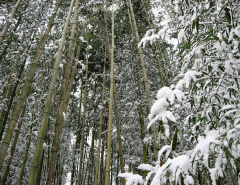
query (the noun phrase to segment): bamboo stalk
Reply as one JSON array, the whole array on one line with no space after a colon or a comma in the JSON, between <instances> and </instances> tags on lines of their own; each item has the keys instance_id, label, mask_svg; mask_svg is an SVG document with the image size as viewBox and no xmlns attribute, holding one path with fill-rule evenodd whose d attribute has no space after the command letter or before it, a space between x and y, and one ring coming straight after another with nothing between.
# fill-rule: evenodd
<instances>
[{"instance_id":1,"label":"bamboo stalk","mask_svg":"<svg viewBox=\"0 0 240 185\"><path fill-rule=\"evenodd\" d=\"M24 176L24 171L28 156L30 146L31 142L32 127L31 129L30 127L29 135L27 137L27 141L24 157L23 162L20 170L18 182L18 185L22 185L22 181Z\"/></svg>"},{"instance_id":2,"label":"bamboo stalk","mask_svg":"<svg viewBox=\"0 0 240 185\"><path fill-rule=\"evenodd\" d=\"M100 153L102 138L102 130L104 118L105 107L104 102L104 97L106 85L106 76L105 78L106 74L106 49L105 47L104 64L103 76L102 91L102 108L100 112L100 119L99 132L98 141L97 154L95 176L94 185L97 185L98 183L98 178L100 162Z\"/></svg>"},{"instance_id":3,"label":"bamboo stalk","mask_svg":"<svg viewBox=\"0 0 240 185\"><path fill-rule=\"evenodd\" d=\"M148 114L150 113L152 105L151 96L150 86L149 86L147 74L145 66L145 64L144 60L142 47L137 44L140 42L140 39L136 22L135 16L134 14L132 5L131 0L128 0L129 7L130 11L132 26L135 37L138 53L140 61L143 74L144 83L146 95L147 96L148 108ZM155 149L156 161L157 159L158 154L157 149L157 140L156 127L154 123L151 127L152 135L153 133L153 138Z\"/></svg>"},{"instance_id":4,"label":"bamboo stalk","mask_svg":"<svg viewBox=\"0 0 240 185\"><path fill-rule=\"evenodd\" d=\"M9 28L11 24L11 21L8 19L5 24L1 32L0 37L0 45L4 39ZM10 15L10 19L13 19L15 16L17 12L17 10L22 0L18 0L14 6L12 10Z\"/></svg>"},{"instance_id":5,"label":"bamboo stalk","mask_svg":"<svg viewBox=\"0 0 240 185\"><path fill-rule=\"evenodd\" d=\"M46 185L51 185L53 177L54 177L56 161L57 154L59 150L61 136L62 134L62 129L64 120L63 115L66 112L68 103L70 99L66 97L70 96L70 95L72 88L72 83L69 87L70 73L72 65L72 61L74 57L74 52L76 44L74 45L75 35L77 23L79 0L76 0L75 4L74 15L70 40L66 63L63 76L61 90L60 96L60 100L57 117L55 125L55 131L54 138L52 146L52 152L49 169ZM68 88L69 89L71 90L69 92Z\"/></svg>"},{"instance_id":6,"label":"bamboo stalk","mask_svg":"<svg viewBox=\"0 0 240 185\"><path fill-rule=\"evenodd\" d=\"M111 61L110 65L111 70L110 77L110 90L109 107L109 113L108 126L107 143L107 156L106 160L105 179L105 185L109 185L110 177L111 156L111 142L112 126L113 108L113 98L114 90L113 92L114 86L114 11L113 7L114 3L114 0L112 2L112 39L111 56L110 61Z\"/></svg>"},{"instance_id":7,"label":"bamboo stalk","mask_svg":"<svg viewBox=\"0 0 240 185\"><path fill-rule=\"evenodd\" d=\"M37 176L40 166L41 156L43 149L43 145L45 137L47 131L48 123L49 116L51 115L51 109L53 102L53 97L56 83L58 75L59 70L59 66L61 59L63 51L63 48L65 43L66 35L71 16L74 3L74 0L72 0L64 27L62 34L61 41L58 50L53 72L46 101L42 120L41 125L39 132L37 141L36 148L30 174L28 185L35 185L37 180Z\"/></svg>"},{"instance_id":8,"label":"bamboo stalk","mask_svg":"<svg viewBox=\"0 0 240 185\"><path fill-rule=\"evenodd\" d=\"M86 108L87 92L88 76L88 56L86 56L86 70L84 79L85 81L85 88L83 90L83 113L82 126L80 144L80 160L79 169L78 180L78 184L80 185L82 181L81 170L82 172L83 163L84 147L84 141L85 135L84 133L86 121Z\"/></svg>"},{"instance_id":9,"label":"bamboo stalk","mask_svg":"<svg viewBox=\"0 0 240 185\"><path fill-rule=\"evenodd\" d=\"M1 181L2 183L2 185L5 185L7 181L7 177L8 177L10 171L10 167L12 162L16 147L17 143L20 133L20 132L22 125L23 122L21 120L18 124L16 132L14 138L10 151L10 156L7 161L7 165L6 165L4 173ZM25 108L24 108L21 114L21 117L23 117L25 112Z\"/></svg>"}]
</instances>

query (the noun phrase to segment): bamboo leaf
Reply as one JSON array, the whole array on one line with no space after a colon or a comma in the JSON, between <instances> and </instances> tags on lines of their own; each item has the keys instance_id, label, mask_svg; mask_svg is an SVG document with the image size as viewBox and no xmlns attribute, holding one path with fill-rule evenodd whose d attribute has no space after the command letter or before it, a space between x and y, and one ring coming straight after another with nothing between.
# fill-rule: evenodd
<instances>
[{"instance_id":1,"label":"bamboo leaf","mask_svg":"<svg viewBox=\"0 0 240 185\"><path fill-rule=\"evenodd\" d=\"M172 146L172 150L173 152L176 148L177 142L177 132L178 132L177 128L176 128L173 139Z\"/></svg>"},{"instance_id":2,"label":"bamboo leaf","mask_svg":"<svg viewBox=\"0 0 240 185\"><path fill-rule=\"evenodd\" d=\"M225 16L227 20L228 23L231 24L231 17L229 8L225 8L224 11L225 9Z\"/></svg>"}]
</instances>

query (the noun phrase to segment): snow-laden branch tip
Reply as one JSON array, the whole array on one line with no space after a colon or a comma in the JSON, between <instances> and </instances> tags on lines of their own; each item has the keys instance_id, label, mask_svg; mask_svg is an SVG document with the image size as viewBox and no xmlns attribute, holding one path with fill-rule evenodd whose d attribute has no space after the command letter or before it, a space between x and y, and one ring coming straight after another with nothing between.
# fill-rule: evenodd
<instances>
[{"instance_id":1,"label":"snow-laden branch tip","mask_svg":"<svg viewBox=\"0 0 240 185\"><path fill-rule=\"evenodd\" d=\"M126 185L142 185L144 184L144 180L143 180L142 176L139 176L141 175L126 172L124 173L122 173L118 174L118 177L125 178L126 182Z\"/></svg>"}]
</instances>

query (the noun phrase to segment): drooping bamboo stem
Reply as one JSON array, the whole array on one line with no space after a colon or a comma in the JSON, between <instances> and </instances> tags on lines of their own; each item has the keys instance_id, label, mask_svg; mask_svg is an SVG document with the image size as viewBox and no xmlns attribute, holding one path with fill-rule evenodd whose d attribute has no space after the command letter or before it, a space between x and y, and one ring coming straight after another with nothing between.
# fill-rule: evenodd
<instances>
[{"instance_id":1,"label":"drooping bamboo stem","mask_svg":"<svg viewBox=\"0 0 240 185\"><path fill-rule=\"evenodd\" d=\"M161 79L161 83L162 87L165 86L169 86L169 82L166 74L166 69L164 67L163 63L161 63L160 58L162 58L162 55L160 49L161 46L160 46L159 42L155 42L157 43L153 44L155 50L156 56L156 58L158 66L159 75ZM156 29L156 26L154 25L152 16L147 11L147 9L146 9L144 0L141 0L143 7L143 9L146 15L147 20L149 25L155 29Z\"/></svg>"},{"instance_id":2,"label":"drooping bamboo stem","mask_svg":"<svg viewBox=\"0 0 240 185\"><path fill-rule=\"evenodd\" d=\"M49 18L48 24L44 34L42 38L41 38L33 61L31 65L25 82L22 88L22 90L20 94L17 99L19 99L18 100L16 104L13 108L10 121L9 120L8 128L6 132L5 136L2 141L0 148L0 170L2 166L5 156L6 156L9 145L12 138L15 127L21 112L23 108L23 106L28 96L35 72L37 68L37 64L41 56L49 34L52 28L55 16L59 7L60 3L58 3L62 0L58 0L53 11L53 13Z\"/></svg>"},{"instance_id":3,"label":"drooping bamboo stem","mask_svg":"<svg viewBox=\"0 0 240 185\"><path fill-rule=\"evenodd\" d=\"M66 21L64 27L60 43L57 54L56 60L54 65L54 69L52 75L51 81L48 92L45 105L43 116L40 129L39 132L36 146L36 150L35 152L31 170L29 179L28 184L29 185L35 185L37 180L37 176L40 166L41 157L43 149L43 145L45 137L47 130L49 117L51 114L51 108L53 103L53 99L54 92L59 70L59 66L61 59L63 51L63 48L65 43L66 35L71 16L74 3L74 0L72 0L70 6Z\"/></svg>"}]
</instances>

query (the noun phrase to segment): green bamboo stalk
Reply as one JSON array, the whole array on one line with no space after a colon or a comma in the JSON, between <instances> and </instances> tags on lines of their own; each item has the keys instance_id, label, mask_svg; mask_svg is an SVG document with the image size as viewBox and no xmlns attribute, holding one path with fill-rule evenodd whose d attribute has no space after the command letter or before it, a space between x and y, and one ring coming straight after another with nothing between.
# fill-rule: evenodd
<instances>
[{"instance_id":1,"label":"green bamboo stalk","mask_svg":"<svg viewBox=\"0 0 240 185\"><path fill-rule=\"evenodd\" d=\"M22 181L24 176L24 171L28 156L30 146L31 142L32 128L30 128L29 135L27 137L27 141L24 157L23 162L20 170L18 182L18 185L22 185Z\"/></svg>"},{"instance_id":2,"label":"green bamboo stalk","mask_svg":"<svg viewBox=\"0 0 240 185\"><path fill-rule=\"evenodd\" d=\"M7 181L7 178L9 174L10 170L10 168L12 161L15 151L17 143L20 133L20 132L22 125L23 122L21 120L18 124L16 132L14 138L10 151L10 156L7 161L7 165L6 165L4 173L1 181L2 185L5 185ZM21 114L21 117L23 117L25 112L25 108L24 108Z\"/></svg>"},{"instance_id":3,"label":"green bamboo stalk","mask_svg":"<svg viewBox=\"0 0 240 185\"><path fill-rule=\"evenodd\" d=\"M9 28L11 24L11 21L8 19L5 24L1 32L0 37L0 45L4 39ZM13 19L15 16L17 12L17 10L21 2L21 0L18 0L12 10L10 15L10 19Z\"/></svg>"},{"instance_id":4,"label":"green bamboo stalk","mask_svg":"<svg viewBox=\"0 0 240 185\"><path fill-rule=\"evenodd\" d=\"M152 105L151 96L150 86L149 86L147 74L146 70L145 65L143 54L143 51L141 46L138 46L138 44L140 41L140 39L136 22L135 16L134 14L132 5L131 0L128 0L131 18L132 26L135 37L138 53L140 61L143 74L144 83L146 95L147 95L148 109L148 114L150 113ZM157 144L156 146L157 140L156 127L154 123L151 127L154 142L156 159L157 160L158 153L157 150Z\"/></svg>"},{"instance_id":5,"label":"green bamboo stalk","mask_svg":"<svg viewBox=\"0 0 240 185\"><path fill-rule=\"evenodd\" d=\"M74 0L72 0L64 27L62 34L61 41L58 50L56 60L54 65L54 69L52 75L52 77L46 101L42 120L41 125L39 132L37 141L36 148L32 165L29 178L28 185L35 185L37 181L37 177L40 166L42 152L43 150L43 145L47 130L49 117L51 114L51 109L53 102L53 97L57 79L59 70L59 66L61 59L63 51L63 48L65 43L66 35L71 16L74 3Z\"/></svg>"},{"instance_id":6,"label":"green bamboo stalk","mask_svg":"<svg viewBox=\"0 0 240 185\"><path fill-rule=\"evenodd\" d=\"M3 95L4 99L7 99L6 104L7 108L2 110L1 114L0 115L0 141L1 141L8 117L13 104L14 97L18 94L17 89L19 85L21 80L22 80L22 76L27 59L27 55L31 45L31 43L30 45L31 40L26 46L17 56L17 61L19 61L22 54L25 53L26 53L25 57L20 67L20 69L19 73L17 77L18 80L16 81L13 79L12 74L16 73L19 67L17 66L15 66L12 70L10 75L9 76L8 84L6 92ZM33 29L31 33L30 35L32 35L33 31ZM26 37L24 37L23 42L25 38Z\"/></svg>"},{"instance_id":7,"label":"green bamboo stalk","mask_svg":"<svg viewBox=\"0 0 240 185\"><path fill-rule=\"evenodd\" d=\"M99 128L98 145L97 150L96 165L95 176L94 185L97 185L98 183L98 178L100 163L100 153L102 138L102 129L104 118L105 107L104 104L104 97L106 85L106 76L105 78L106 74L106 50L105 48L104 63L103 77L102 88L102 108L100 112L100 123Z\"/></svg>"},{"instance_id":8,"label":"green bamboo stalk","mask_svg":"<svg viewBox=\"0 0 240 185\"><path fill-rule=\"evenodd\" d=\"M70 73L72 65L72 61L74 57L74 52L76 44L76 41L74 47L75 33L76 31L78 14L79 0L76 0L74 12L74 17L72 25L72 29L71 34L69 47L67 57L66 63L63 76L60 96L60 100L58 112L56 121L55 125L55 133L52 148L52 154L50 162L49 170L46 185L51 185L53 177L54 177L57 154L59 150L61 134L62 134L62 129L64 120L63 119L63 114L66 112L69 99L69 97L66 101L68 95L67 94L67 93L71 94L72 85L71 87L68 86L70 77ZM70 93L68 90L69 87L70 91Z\"/></svg>"},{"instance_id":9,"label":"green bamboo stalk","mask_svg":"<svg viewBox=\"0 0 240 185\"><path fill-rule=\"evenodd\" d=\"M80 160L79 169L78 180L78 184L80 185L82 181L82 176L81 172L83 167L83 163L84 147L84 141L85 135L84 133L86 121L86 108L87 92L88 76L88 56L86 58L86 70L84 80L85 78L85 88L83 90L83 103L82 101L83 107L83 111L82 116L83 114L82 122L82 126L80 144ZM88 55L88 53L86 54Z\"/></svg>"},{"instance_id":10,"label":"green bamboo stalk","mask_svg":"<svg viewBox=\"0 0 240 185\"><path fill-rule=\"evenodd\" d=\"M111 156L111 144L112 126L113 108L113 101L114 77L114 11L113 7L114 3L114 0L112 2L112 42L111 53L111 57L110 62L111 60L110 66L111 70L110 77L110 90L109 107L109 113L108 126L107 143L107 153L106 164L105 175L106 173L105 180L105 185L109 185L110 177Z\"/></svg>"},{"instance_id":11,"label":"green bamboo stalk","mask_svg":"<svg viewBox=\"0 0 240 185\"><path fill-rule=\"evenodd\" d=\"M124 173L125 169L124 171L124 166L125 166L123 158L122 143L121 134L120 123L119 112L117 102L117 97L115 83L114 81L114 93L113 98L114 96L114 102L115 116L116 120L117 132L117 137L119 149L118 153L119 152L120 165L121 173ZM122 185L125 185L125 179L123 178L121 178Z\"/></svg>"}]
</instances>

